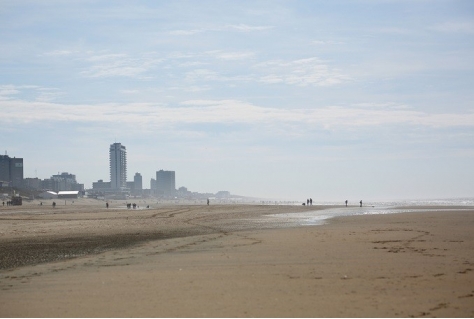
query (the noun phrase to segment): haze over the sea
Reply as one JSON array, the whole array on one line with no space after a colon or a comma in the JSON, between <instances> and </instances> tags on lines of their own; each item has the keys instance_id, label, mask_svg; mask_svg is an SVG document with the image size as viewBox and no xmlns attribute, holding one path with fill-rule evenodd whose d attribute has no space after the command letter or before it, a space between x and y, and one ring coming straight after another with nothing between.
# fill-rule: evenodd
<instances>
[{"instance_id":1,"label":"haze over the sea","mask_svg":"<svg viewBox=\"0 0 474 319\"><path fill-rule=\"evenodd\" d=\"M1 1L0 9L0 152L24 159L24 177L48 178L59 172L70 172L89 189L97 179L109 180L108 146L116 141L127 147L128 180L137 172L142 174L144 189L159 169L176 171L176 186L199 192L229 191L233 194L268 198L325 201L342 201L471 197L474 193L474 58L474 1L360 1L36 1Z\"/></svg>"}]
</instances>

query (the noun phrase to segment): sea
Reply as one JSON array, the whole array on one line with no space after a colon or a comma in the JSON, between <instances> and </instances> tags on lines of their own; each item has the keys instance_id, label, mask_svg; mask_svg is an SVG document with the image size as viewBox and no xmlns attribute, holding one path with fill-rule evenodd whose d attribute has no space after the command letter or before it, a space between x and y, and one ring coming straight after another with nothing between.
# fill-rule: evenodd
<instances>
[{"instance_id":1,"label":"sea","mask_svg":"<svg viewBox=\"0 0 474 319\"><path fill-rule=\"evenodd\" d=\"M265 219L259 220L264 223L306 226L322 225L326 223L332 218L346 216L369 215L388 214L423 211L447 211L472 209L474 206L474 198L449 198L447 199L434 199L389 201L373 202L363 202L363 206L356 205L349 203L348 207L329 207L326 209L313 211L309 210L300 213L278 214L270 214L265 216ZM313 202L313 206L337 206L344 205L344 202Z\"/></svg>"}]
</instances>

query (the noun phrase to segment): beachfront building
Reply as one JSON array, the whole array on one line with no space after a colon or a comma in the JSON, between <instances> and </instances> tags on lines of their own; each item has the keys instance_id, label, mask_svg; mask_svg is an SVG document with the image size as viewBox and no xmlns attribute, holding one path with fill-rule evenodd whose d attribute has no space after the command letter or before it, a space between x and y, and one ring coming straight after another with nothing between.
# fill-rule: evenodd
<instances>
[{"instance_id":1,"label":"beachfront building","mask_svg":"<svg viewBox=\"0 0 474 319\"><path fill-rule=\"evenodd\" d=\"M56 175L52 175L50 179L46 179L42 180L41 184L41 188L45 190L50 190L55 192L66 191L84 191L84 184L77 183L75 175L67 172L64 172Z\"/></svg>"},{"instance_id":2,"label":"beachfront building","mask_svg":"<svg viewBox=\"0 0 474 319\"><path fill-rule=\"evenodd\" d=\"M58 192L58 199L77 199L79 196L79 191L62 191Z\"/></svg>"},{"instance_id":3,"label":"beachfront building","mask_svg":"<svg viewBox=\"0 0 474 319\"><path fill-rule=\"evenodd\" d=\"M137 190L142 190L143 188L142 180L142 176L141 174L137 172L134 177L134 189Z\"/></svg>"},{"instance_id":4,"label":"beachfront building","mask_svg":"<svg viewBox=\"0 0 474 319\"><path fill-rule=\"evenodd\" d=\"M38 198L47 199L54 199L58 198L58 194L56 192L50 191L45 191L37 195Z\"/></svg>"},{"instance_id":5,"label":"beachfront building","mask_svg":"<svg viewBox=\"0 0 474 319\"><path fill-rule=\"evenodd\" d=\"M54 183L58 186L54 190L58 192L63 191L84 191L84 184L77 183L76 176L76 175L68 173L69 172L63 172L63 173L56 175L52 175L51 179L56 181L58 183Z\"/></svg>"},{"instance_id":6,"label":"beachfront building","mask_svg":"<svg viewBox=\"0 0 474 319\"><path fill-rule=\"evenodd\" d=\"M17 157L12 158L7 155L0 155L0 181L6 182L12 187L21 187L23 182L23 158L15 158Z\"/></svg>"},{"instance_id":7,"label":"beachfront building","mask_svg":"<svg viewBox=\"0 0 474 319\"><path fill-rule=\"evenodd\" d=\"M109 153L110 165L110 177L111 189L117 190L126 188L127 184L127 166L126 151L126 147L119 143L115 143L110 145Z\"/></svg>"},{"instance_id":8,"label":"beachfront building","mask_svg":"<svg viewBox=\"0 0 474 319\"><path fill-rule=\"evenodd\" d=\"M42 180L36 177L34 178L24 178L23 183L24 188L32 190L41 190L42 188Z\"/></svg>"},{"instance_id":9,"label":"beachfront building","mask_svg":"<svg viewBox=\"0 0 474 319\"><path fill-rule=\"evenodd\" d=\"M131 194L131 195L138 196L142 195L143 191L142 178L141 174L137 172L134 177L134 181L132 182L127 182L127 186L130 188Z\"/></svg>"},{"instance_id":10,"label":"beachfront building","mask_svg":"<svg viewBox=\"0 0 474 319\"><path fill-rule=\"evenodd\" d=\"M168 197L175 196L176 191L175 180L175 171L167 171L161 170L156 172L156 187L157 195L160 196Z\"/></svg>"},{"instance_id":11,"label":"beachfront building","mask_svg":"<svg viewBox=\"0 0 474 319\"><path fill-rule=\"evenodd\" d=\"M176 193L179 198L191 198L192 193L185 187L183 186L177 189Z\"/></svg>"},{"instance_id":12,"label":"beachfront building","mask_svg":"<svg viewBox=\"0 0 474 319\"><path fill-rule=\"evenodd\" d=\"M111 186L110 182L105 182L102 180L98 180L97 182L93 182L92 184L92 188L94 191L105 190L110 190Z\"/></svg>"},{"instance_id":13,"label":"beachfront building","mask_svg":"<svg viewBox=\"0 0 474 319\"><path fill-rule=\"evenodd\" d=\"M79 198L80 192L78 191L62 191L56 192L50 191L46 191L38 195L39 198L46 199L75 199Z\"/></svg>"},{"instance_id":14,"label":"beachfront building","mask_svg":"<svg viewBox=\"0 0 474 319\"><path fill-rule=\"evenodd\" d=\"M215 197L221 199L230 198L231 196L230 192L228 191L218 191L215 195Z\"/></svg>"}]
</instances>

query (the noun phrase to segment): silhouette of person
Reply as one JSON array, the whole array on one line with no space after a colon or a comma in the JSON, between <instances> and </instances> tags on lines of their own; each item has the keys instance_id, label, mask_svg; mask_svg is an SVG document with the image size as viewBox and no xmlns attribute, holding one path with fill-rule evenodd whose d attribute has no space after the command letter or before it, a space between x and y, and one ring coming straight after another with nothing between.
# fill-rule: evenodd
<instances>
[{"instance_id":1,"label":"silhouette of person","mask_svg":"<svg viewBox=\"0 0 474 319\"><path fill-rule=\"evenodd\" d=\"M209 199L207 199L207 205L209 205Z\"/></svg>"},{"instance_id":2,"label":"silhouette of person","mask_svg":"<svg viewBox=\"0 0 474 319\"><path fill-rule=\"evenodd\" d=\"M310 204L312 207L312 198L310 198Z\"/></svg>"},{"instance_id":3,"label":"silhouette of person","mask_svg":"<svg viewBox=\"0 0 474 319\"><path fill-rule=\"evenodd\" d=\"M309 199L307 199L307 205L309 205Z\"/></svg>"},{"instance_id":4,"label":"silhouette of person","mask_svg":"<svg viewBox=\"0 0 474 319\"><path fill-rule=\"evenodd\" d=\"M360 200L360 207L362 207L362 200Z\"/></svg>"},{"instance_id":5,"label":"silhouette of person","mask_svg":"<svg viewBox=\"0 0 474 319\"><path fill-rule=\"evenodd\" d=\"M56 204L54 201L52 204L53 208L55 208Z\"/></svg>"},{"instance_id":6,"label":"silhouette of person","mask_svg":"<svg viewBox=\"0 0 474 319\"><path fill-rule=\"evenodd\" d=\"M348 200L345 200L345 205L347 208L348 202Z\"/></svg>"},{"instance_id":7,"label":"silhouette of person","mask_svg":"<svg viewBox=\"0 0 474 319\"><path fill-rule=\"evenodd\" d=\"M107 210L109 207L109 203L107 201L106 206Z\"/></svg>"}]
</instances>

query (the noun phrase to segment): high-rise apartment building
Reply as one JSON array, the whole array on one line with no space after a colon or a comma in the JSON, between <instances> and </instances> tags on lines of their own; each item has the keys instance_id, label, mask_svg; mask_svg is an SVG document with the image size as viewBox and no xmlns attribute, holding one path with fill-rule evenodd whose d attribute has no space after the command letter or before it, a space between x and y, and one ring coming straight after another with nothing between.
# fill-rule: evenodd
<instances>
[{"instance_id":1,"label":"high-rise apartment building","mask_svg":"<svg viewBox=\"0 0 474 319\"><path fill-rule=\"evenodd\" d=\"M137 172L134 177L134 189L137 190L142 190L143 188L142 182L142 178L141 174Z\"/></svg>"},{"instance_id":2,"label":"high-rise apartment building","mask_svg":"<svg viewBox=\"0 0 474 319\"><path fill-rule=\"evenodd\" d=\"M0 155L0 181L9 182L10 182L10 157L7 155Z\"/></svg>"},{"instance_id":3,"label":"high-rise apartment building","mask_svg":"<svg viewBox=\"0 0 474 319\"><path fill-rule=\"evenodd\" d=\"M23 182L23 158L11 158L7 155L0 155L0 181L4 181L9 183L13 187L21 187Z\"/></svg>"},{"instance_id":4,"label":"high-rise apartment building","mask_svg":"<svg viewBox=\"0 0 474 319\"><path fill-rule=\"evenodd\" d=\"M156 187L157 193L158 195L169 196L174 196L176 191L175 182L175 171L167 171L161 170L156 172Z\"/></svg>"},{"instance_id":5,"label":"high-rise apartment building","mask_svg":"<svg viewBox=\"0 0 474 319\"><path fill-rule=\"evenodd\" d=\"M117 189L126 188L127 182L127 171L126 148L120 143L115 143L110 145L109 155L110 161L110 173L111 189Z\"/></svg>"}]
</instances>

